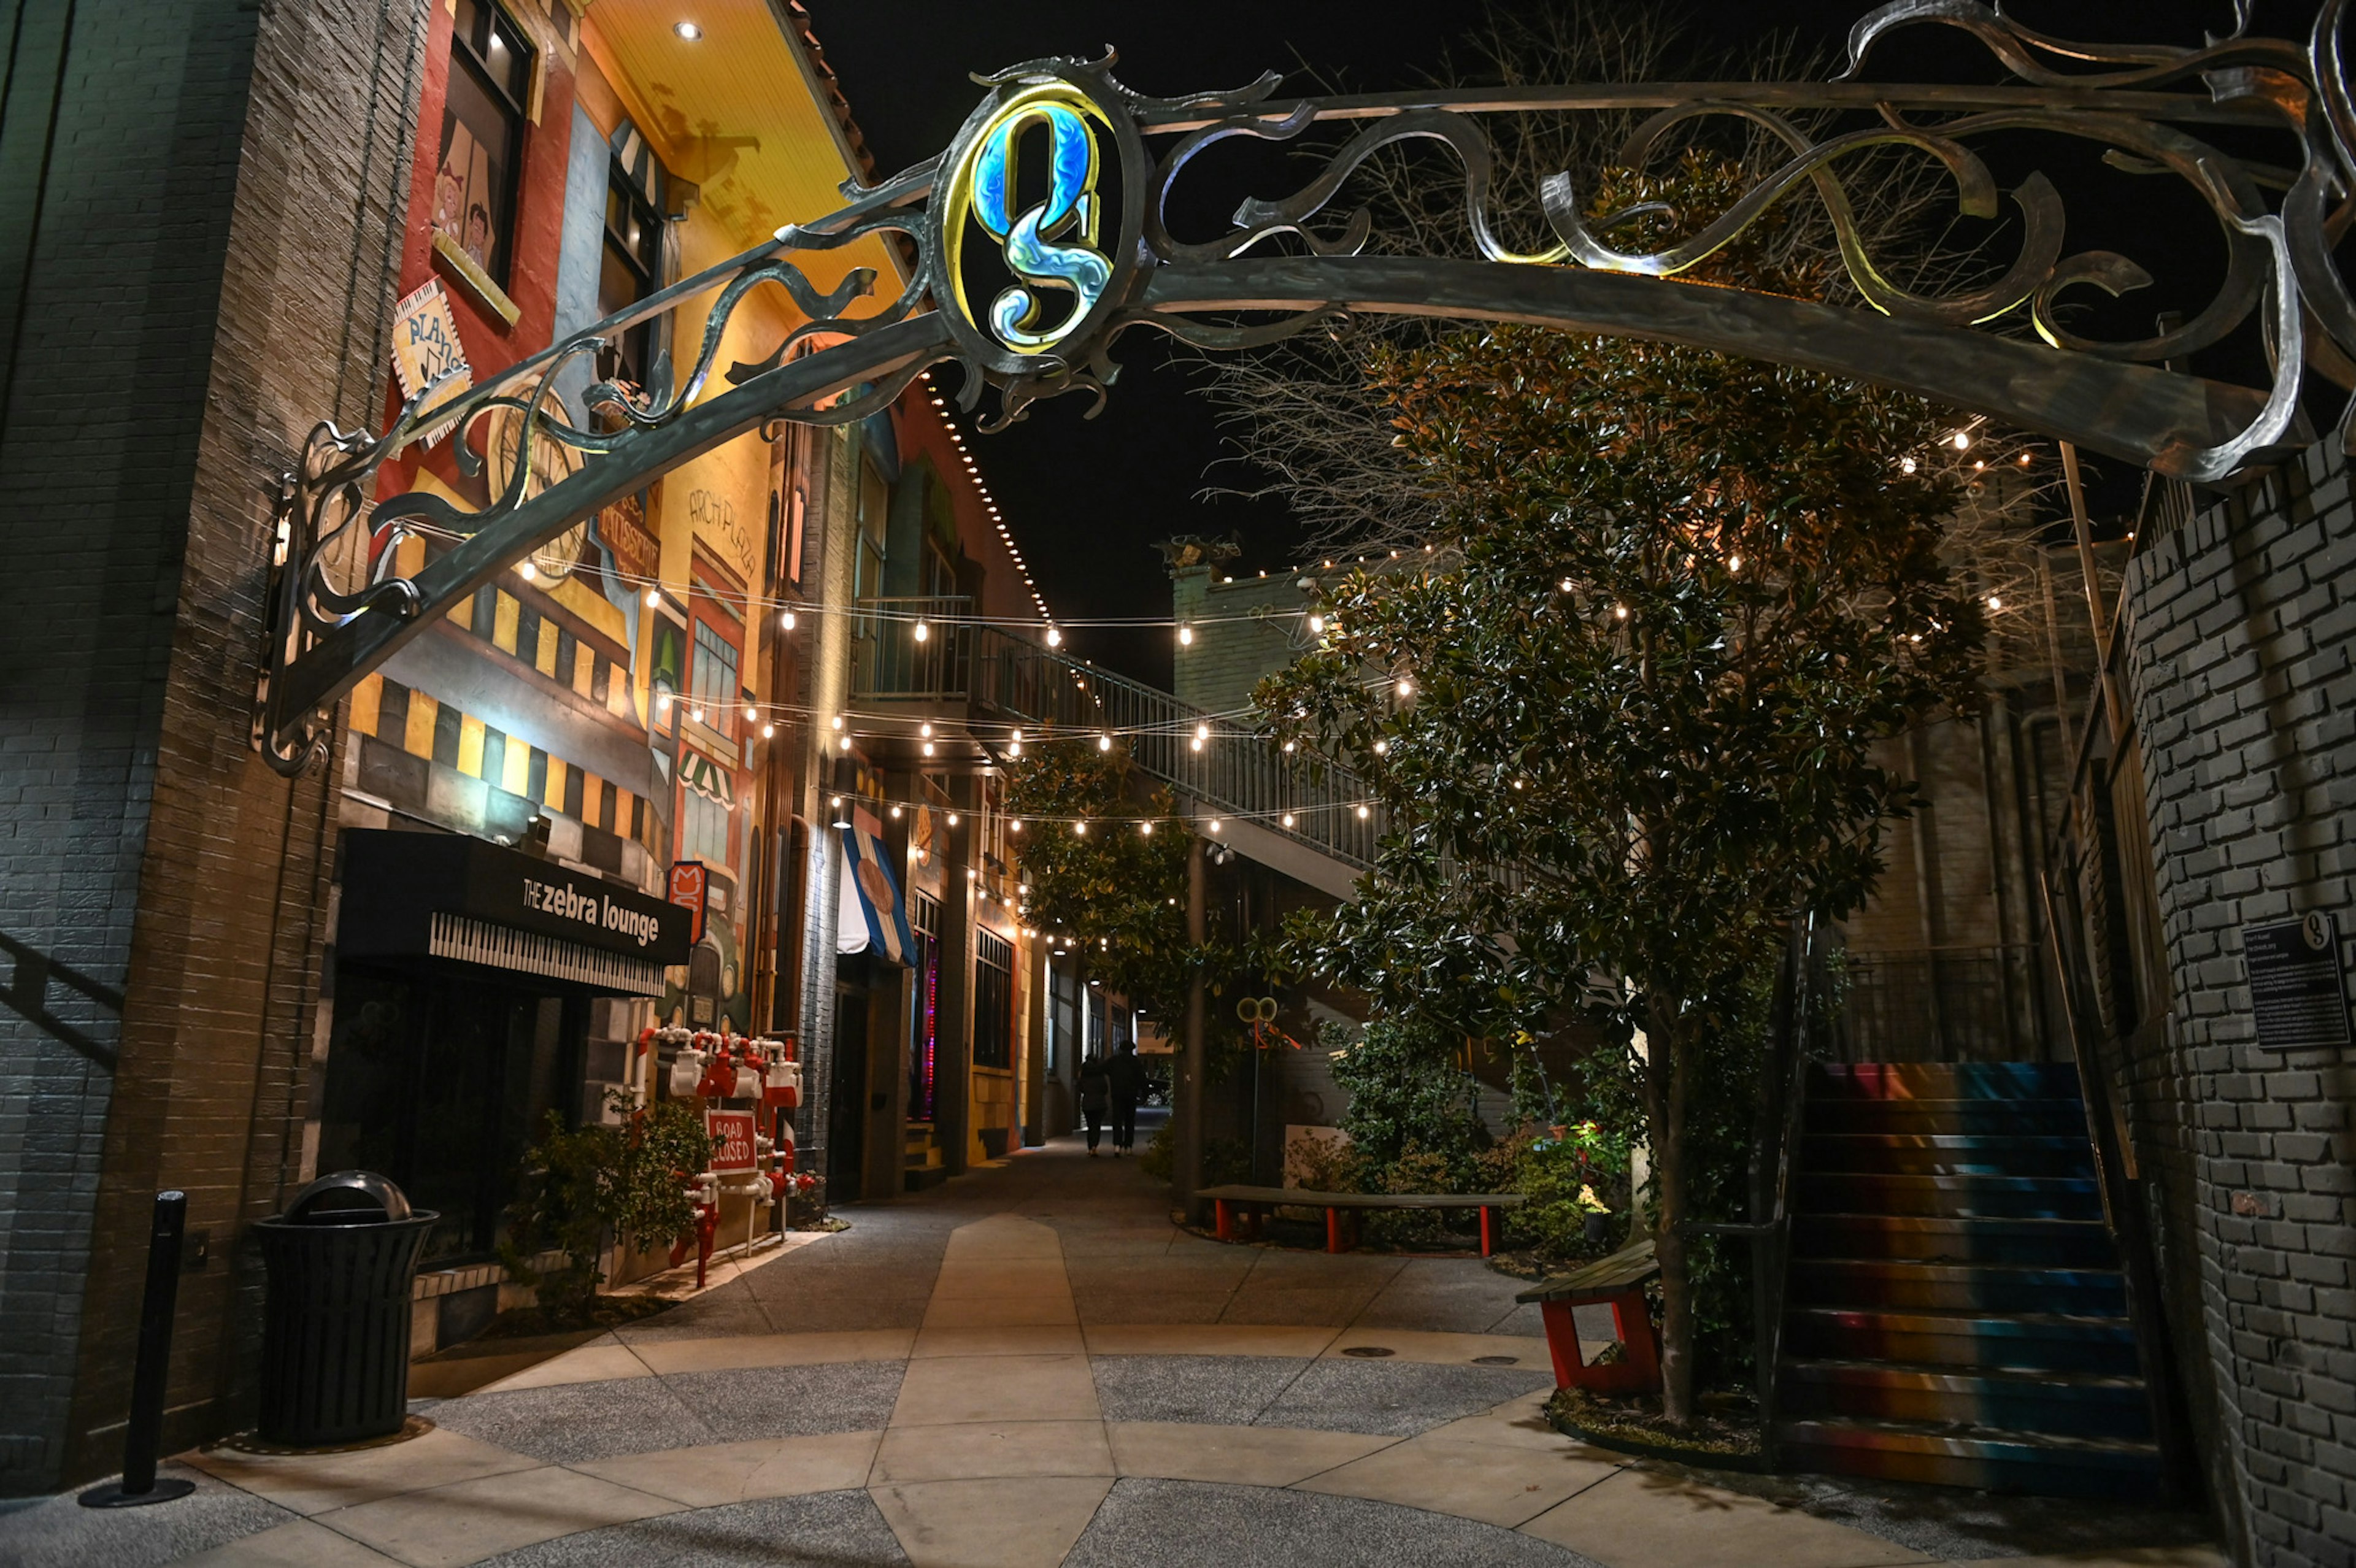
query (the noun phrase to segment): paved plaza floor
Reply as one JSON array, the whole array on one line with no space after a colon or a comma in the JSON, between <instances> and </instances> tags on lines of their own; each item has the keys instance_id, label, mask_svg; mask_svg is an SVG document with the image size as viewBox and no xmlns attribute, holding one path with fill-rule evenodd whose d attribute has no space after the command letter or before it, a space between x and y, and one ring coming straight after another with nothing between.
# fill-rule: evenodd
<instances>
[{"instance_id":1,"label":"paved plaza floor","mask_svg":"<svg viewBox=\"0 0 2356 1568\"><path fill-rule=\"evenodd\" d=\"M2002 1560L2024 1568L2222 1568L2193 1516L1792 1477L1741 1481L1612 1455L1562 1438L1539 1415L1552 1379L1535 1310L1515 1306L1515 1283L1472 1258L1342 1255L1209 1243L1171 1224L1165 1194L1127 1161L1087 1160L1069 1140L1018 1156L905 1201L848 1209L849 1232L806 1236L658 1318L566 1347L458 1357L419 1367L417 1403L434 1430L396 1445L330 1456L262 1456L216 1447L167 1467L199 1484L187 1500L145 1509L96 1513L62 1496L0 1515L0 1565L269 1564L297 1568L766 1564L837 1568L1103 1568L1456 1564L1626 1568L1823 1568Z\"/></svg>"}]
</instances>

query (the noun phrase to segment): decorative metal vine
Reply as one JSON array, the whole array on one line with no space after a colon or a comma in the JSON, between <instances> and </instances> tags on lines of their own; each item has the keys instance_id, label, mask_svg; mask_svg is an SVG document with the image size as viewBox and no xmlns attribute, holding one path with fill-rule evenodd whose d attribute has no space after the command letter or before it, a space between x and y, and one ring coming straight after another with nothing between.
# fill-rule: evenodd
<instances>
[{"instance_id":1,"label":"decorative metal vine","mask_svg":"<svg viewBox=\"0 0 2356 1568\"><path fill-rule=\"evenodd\" d=\"M947 153L871 187L845 184L846 205L605 320L445 404L428 387L377 437L319 424L281 488L282 562L256 741L282 772L296 773L321 755L320 712L444 608L620 495L746 430L854 421L887 405L930 365L958 364L968 411L996 387L998 429L1040 399L1084 389L1101 401L1118 375L1111 347L1129 328L1147 325L1212 350L1269 343L1350 308L1519 320L1697 344L1878 379L2205 484L2230 480L2312 441L2302 404L2305 374L2356 393L2356 305L2334 253L2356 210L2356 121L2340 34L2349 0L2327 0L2305 45L2234 32L2195 48L2109 47L2047 37L1978 0L1893 0L1855 25L1845 74L1828 83L1617 84L1276 100L1273 73L1240 90L1161 100L1130 92L1102 60L1039 59L978 80L988 92ZM2176 325L2123 342L2083 336L2065 321L2063 295L2083 286L2119 295L2154 282L2138 260L2107 250L2065 253L2063 198L2034 173L2009 194L2023 220L1998 276L1947 293L1913 293L1891 281L1869 252L1842 169L1869 149L1905 148L1937 161L1965 217L1997 218L2004 194L1973 144L2024 131L2093 143L2127 176L2172 176L2207 204L2226 246L2224 275L2209 304ZM1632 212L1593 218L1569 173L1546 179L1538 201L1552 244L1525 254L1502 243L1492 212L1494 159L1483 115L1652 110L1622 153L1632 168L1655 161L1700 121L1732 116L1788 155L1727 209L1655 251L1622 251L1608 240ZM1443 144L1461 167L1464 234L1480 261L1368 255L1370 213L1329 211L1369 157L1408 140ZM1820 202L1867 313L1676 283L1788 201ZM1362 126L1291 196L1242 200L1226 234L1183 242L1167 227L1168 196L1202 151L1229 137L1282 141L1344 121ZM478 426L494 416L522 422L499 493L474 511L415 491L369 504L381 464L436 426L450 426L462 471L479 475ZM551 391L560 373L630 329L716 292L686 375L660 355L645 389L601 380L587 390L588 429L560 418ZM1877 45L1901 28L1957 28L2012 78L1997 87L1868 85L1858 80ZM866 268L822 293L791 258L893 234L913 261L899 294L879 304ZM770 354L712 374L734 311L763 287L782 289L804 320ZM2273 370L2265 388L2235 388L2166 368L2254 326ZM2218 131L2278 137L2290 157L2252 165L2207 139ZM534 448L542 440L579 456L576 471L535 489ZM444 548L415 576L396 575L394 540L414 533ZM2356 441L2356 395L2334 413L2343 446Z\"/></svg>"}]
</instances>

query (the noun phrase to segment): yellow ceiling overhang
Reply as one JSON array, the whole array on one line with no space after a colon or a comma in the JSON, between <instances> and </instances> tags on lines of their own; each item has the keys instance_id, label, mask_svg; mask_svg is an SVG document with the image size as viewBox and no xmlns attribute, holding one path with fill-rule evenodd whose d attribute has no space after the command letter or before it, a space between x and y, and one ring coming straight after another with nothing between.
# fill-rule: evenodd
<instances>
[{"instance_id":1,"label":"yellow ceiling overhang","mask_svg":"<svg viewBox=\"0 0 2356 1568\"><path fill-rule=\"evenodd\" d=\"M592 0L583 29L588 49L671 172L701 187L701 207L745 249L762 242L783 224L814 220L845 205L839 187L855 173L842 131L819 91L810 64L766 0ZM876 268L884 299L897 293L906 276L898 254L873 236L846 250L807 257L805 269L815 281L837 279L850 264ZM702 29L697 40L681 39L673 29L684 19Z\"/></svg>"}]
</instances>

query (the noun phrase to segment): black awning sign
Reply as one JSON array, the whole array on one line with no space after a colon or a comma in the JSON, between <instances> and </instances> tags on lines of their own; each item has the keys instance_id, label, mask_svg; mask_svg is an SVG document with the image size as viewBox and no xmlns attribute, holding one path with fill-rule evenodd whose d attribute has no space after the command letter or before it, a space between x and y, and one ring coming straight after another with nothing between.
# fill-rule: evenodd
<instances>
[{"instance_id":1,"label":"black awning sign","mask_svg":"<svg viewBox=\"0 0 2356 1568\"><path fill-rule=\"evenodd\" d=\"M2350 1014L2336 923L2329 913L2316 912L2298 920L2243 927L2245 961L2258 1043L2263 1048L2281 1050L2345 1047L2351 1043Z\"/></svg>"}]
</instances>

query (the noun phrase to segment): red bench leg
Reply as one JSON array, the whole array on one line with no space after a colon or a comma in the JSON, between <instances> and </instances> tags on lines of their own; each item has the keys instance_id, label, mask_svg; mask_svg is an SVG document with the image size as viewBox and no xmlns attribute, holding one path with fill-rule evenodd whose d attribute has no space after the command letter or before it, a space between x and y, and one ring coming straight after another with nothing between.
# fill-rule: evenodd
<instances>
[{"instance_id":1,"label":"red bench leg","mask_svg":"<svg viewBox=\"0 0 2356 1568\"><path fill-rule=\"evenodd\" d=\"M1223 1198L1215 1200L1215 1228L1216 1238L1223 1242L1231 1242L1234 1238L1232 1213L1228 1200Z\"/></svg>"},{"instance_id":2,"label":"red bench leg","mask_svg":"<svg viewBox=\"0 0 2356 1568\"><path fill-rule=\"evenodd\" d=\"M1338 1253L1345 1251L1342 1231L1342 1215L1339 1210L1329 1207L1326 1211L1327 1248L1329 1253Z\"/></svg>"},{"instance_id":3,"label":"red bench leg","mask_svg":"<svg viewBox=\"0 0 2356 1568\"><path fill-rule=\"evenodd\" d=\"M1484 1258L1494 1255L1495 1243L1494 1226L1494 1209L1483 1205L1479 1211L1481 1253Z\"/></svg>"},{"instance_id":4,"label":"red bench leg","mask_svg":"<svg viewBox=\"0 0 2356 1568\"><path fill-rule=\"evenodd\" d=\"M1562 1301L1548 1301L1541 1304L1541 1314L1558 1389L1567 1389L1582 1381L1578 1375L1583 1365L1569 1304Z\"/></svg>"},{"instance_id":5,"label":"red bench leg","mask_svg":"<svg viewBox=\"0 0 2356 1568\"><path fill-rule=\"evenodd\" d=\"M1658 1388L1660 1381L1657 1346L1644 1292L1640 1288L1617 1294L1611 1300L1616 1328L1622 1346L1628 1387L1647 1390Z\"/></svg>"}]
</instances>

